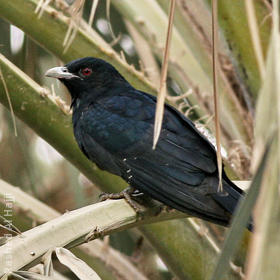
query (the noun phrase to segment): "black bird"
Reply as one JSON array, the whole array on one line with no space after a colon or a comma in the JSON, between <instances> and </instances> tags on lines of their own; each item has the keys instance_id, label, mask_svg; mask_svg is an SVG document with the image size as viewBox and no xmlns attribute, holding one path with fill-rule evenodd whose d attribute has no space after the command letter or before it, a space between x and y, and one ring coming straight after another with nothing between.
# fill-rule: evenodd
<instances>
[{"instance_id":1,"label":"black bird","mask_svg":"<svg viewBox=\"0 0 280 280\"><path fill-rule=\"evenodd\" d=\"M47 71L46 76L57 78L68 88L72 98L74 135L82 152L101 169L122 177L130 186L171 207L196 217L227 226L239 200L243 196L243 192L235 184L231 182L223 170L223 195L218 190L218 173L215 148L196 128L194 124L182 114L172 107L166 104L161 134L155 150L152 150L155 113L156 97L136 89L110 64L100 59L88 57L72 61L63 67L56 67Z\"/></svg>"}]
</instances>

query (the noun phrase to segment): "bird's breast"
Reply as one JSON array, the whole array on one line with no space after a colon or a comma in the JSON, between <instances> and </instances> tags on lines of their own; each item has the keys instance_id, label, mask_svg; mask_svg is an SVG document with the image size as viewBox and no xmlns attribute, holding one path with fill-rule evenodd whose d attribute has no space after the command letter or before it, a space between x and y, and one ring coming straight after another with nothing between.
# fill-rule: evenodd
<instances>
[{"instance_id":1,"label":"bird's breast","mask_svg":"<svg viewBox=\"0 0 280 280\"><path fill-rule=\"evenodd\" d=\"M139 145L143 146L143 142L147 145L152 143L152 128L150 123L138 120L107 111L102 108L102 106L93 108L88 108L80 111L78 116L74 115L73 120L75 121L74 126L74 131L79 129L79 133L86 134L93 138L96 142L109 152L116 155L124 155L128 150L133 153L134 147L139 153Z\"/></svg>"}]
</instances>

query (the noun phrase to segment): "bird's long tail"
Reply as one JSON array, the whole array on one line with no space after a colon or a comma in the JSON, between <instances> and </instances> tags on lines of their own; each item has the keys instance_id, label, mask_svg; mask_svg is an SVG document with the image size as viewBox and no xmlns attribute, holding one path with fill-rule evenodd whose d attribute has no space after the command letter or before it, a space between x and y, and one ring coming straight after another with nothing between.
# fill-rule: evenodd
<instances>
[{"instance_id":1,"label":"bird's long tail","mask_svg":"<svg viewBox=\"0 0 280 280\"><path fill-rule=\"evenodd\" d=\"M227 194L228 195L218 194L213 195L213 199L224 208L224 209L232 214L236 211L237 204L241 201L239 200L244 198L245 193L239 188L231 181L225 176L223 180L223 189ZM248 230L253 231L253 221L252 216L249 221L247 226Z\"/></svg>"}]
</instances>

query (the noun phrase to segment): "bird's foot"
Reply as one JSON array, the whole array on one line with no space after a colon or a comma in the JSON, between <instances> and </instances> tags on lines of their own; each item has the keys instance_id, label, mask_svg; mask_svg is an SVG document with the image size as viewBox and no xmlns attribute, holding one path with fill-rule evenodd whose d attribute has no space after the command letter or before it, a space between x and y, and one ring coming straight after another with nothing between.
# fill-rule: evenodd
<instances>
[{"instance_id":1,"label":"bird's foot","mask_svg":"<svg viewBox=\"0 0 280 280\"><path fill-rule=\"evenodd\" d=\"M128 187L122 191L117 193L101 193L99 197L100 202L101 201L104 201L108 199L120 199L125 198L129 196L134 194L134 192L138 191L135 188L128 186L130 187Z\"/></svg>"},{"instance_id":2,"label":"bird's foot","mask_svg":"<svg viewBox=\"0 0 280 280\"><path fill-rule=\"evenodd\" d=\"M144 211L137 202L133 200L133 196L134 197L142 196L143 194L133 187L130 186L118 193L101 193L101 195L99 197L99 201L104 201L108 199L125 199L128 204L132 207L137 214L139 219L142 219L144 212Z\"/></svg>"}]
</instances>

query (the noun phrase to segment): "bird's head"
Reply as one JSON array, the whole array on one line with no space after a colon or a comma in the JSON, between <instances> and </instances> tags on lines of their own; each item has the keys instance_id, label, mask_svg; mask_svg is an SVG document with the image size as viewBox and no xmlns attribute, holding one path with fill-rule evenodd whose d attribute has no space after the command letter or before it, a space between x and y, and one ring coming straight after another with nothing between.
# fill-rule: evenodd
<instances>
[{"instance_id":1,"label":"bird's head","mask_svg":"<svg viewBox=\"0 0 280 280\"><path fill-rule=\"evenodd\" d=\"M62 67L55 67L48 70L45 75L48 77L58 78L68 89L73 99L80 97L84 94L93 94L109 88L111 87L115 87L119 84L127 83L125 79L121 75L112 65L104 61L104 60L91 57L87 57L79 59L70 62Z\"/></svg>"}]
</instances>

